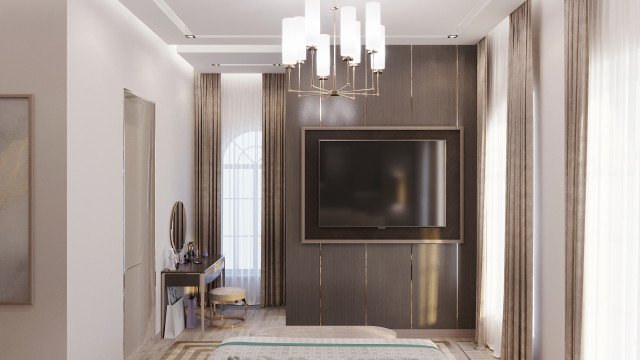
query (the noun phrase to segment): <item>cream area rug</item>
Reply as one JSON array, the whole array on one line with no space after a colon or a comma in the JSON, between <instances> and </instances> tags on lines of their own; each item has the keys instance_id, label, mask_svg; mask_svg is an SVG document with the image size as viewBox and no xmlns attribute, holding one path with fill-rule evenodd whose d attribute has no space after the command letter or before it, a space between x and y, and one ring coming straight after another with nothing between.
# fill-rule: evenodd
<instances>
[{"instance_id":1,"label":"cream area rug","mask_svg":"<svg viewBox=\"0 0 640 360\"><path fill-rule=\"evenodd\" d=\"M214 349L221 343L218 341L176 341L163 355L162 360L206 360ZM471 340L461 339L438 339L433 341L438 345L440 350L444 353L448 360L488 359L491 359L485 353L475 350Z\"/></svg>"}]
</instances>

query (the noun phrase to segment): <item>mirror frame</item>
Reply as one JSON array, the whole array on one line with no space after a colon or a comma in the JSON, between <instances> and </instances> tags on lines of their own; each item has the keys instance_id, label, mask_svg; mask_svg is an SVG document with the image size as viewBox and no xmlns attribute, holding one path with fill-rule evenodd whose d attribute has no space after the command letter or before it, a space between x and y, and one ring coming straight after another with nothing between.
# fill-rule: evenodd
<instances>
[{"instance_id":1,"label":"mirror frame","mask_svg":"<svg viewBox=\"0 0 640 360\"><path fill-rule=\"evenodd\" d=\"M184 205L181 201L177 201L173 204L170 220L170 243L175 253L179 253L183 250L185 242L186 226L185 216ZM176 239L177 236L181 239Z\"/></svg>"}]
</instances>

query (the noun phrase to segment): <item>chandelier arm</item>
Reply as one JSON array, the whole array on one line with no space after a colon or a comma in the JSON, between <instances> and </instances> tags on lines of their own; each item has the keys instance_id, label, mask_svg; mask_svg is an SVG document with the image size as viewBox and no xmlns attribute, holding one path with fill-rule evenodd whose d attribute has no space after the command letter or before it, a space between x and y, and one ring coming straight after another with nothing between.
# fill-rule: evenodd
<instances>
[{"instance_id":1,"label":"chandelier arm","mask_svg":"<svg viewBox=\"0 0 640 360\"><path fill-rule=\"evenodd\" d=\"M348 90L351 92L358 92L362 93L363 92L371 92L377 90L373 88L369 88L367 89L360 89Z\"/></svg>"},{"instance_id":2,"label":"chandelier arm","mask_svg":"<svg viewBox=\"0 0 640 360\"><path fill-rule=\"evenodd\" d=\"M312 88L318 90L325 91L329 92L327 91L330 91L321 86L320 87L315 85L313 85Z\"/></svg>"},{"instance_id":3,"label":"chandelier arm","mask_svg":"<svg viewBox=\"0 0 640 360\"><path fill-rule=\"evenodd\" d=\"M357 99L352 95L348 93L339 93L338 96L347 98L353 100Z\"/></svg>"},{"instance_id":4,"label":"chandelier arm","mask_svg":"<svg viewBox=\"0 0 640 360\"><path fill-rule=\"evenodd\" d=\"M348 87L350 84L348 83L346 84L340 88L338 89L335 90L339 92L341 91Z\"/></svg>"},{"instance_id":5,"label":"chandelier arm","mask_svg":"<svg viewBox=\"0 0 640 360\"><path fill-rule=\"evenodd\" d=\"M342 91L337 94L345 94L361 96L374 95L376 94L369 92L350 91Z\"/></svg>"},{"instance_id":6,"label":"chandelier arm","mask_svg":"<svg viewBox=\"0 0 640 360\"><path fill-rule=\"evenodd\" d=\"M309 97L326 96L330 96L330 94L328 93L315 93L311 94L311 93L309 94L303 94L298 96L301 97Z\"/></svg>"},{"instance_id":7,"label":"chandelier arm","mask_svg":"<svg viewBox=\"0 0 640 360\"><path fill-rule=\"evenodd\" d=\"M323 94L325 93L330 94L331 92L327 90L291 90L290 92L301 95L308 94L315 94L317 95L321 93Z\"/></svg>"}]
</instances>

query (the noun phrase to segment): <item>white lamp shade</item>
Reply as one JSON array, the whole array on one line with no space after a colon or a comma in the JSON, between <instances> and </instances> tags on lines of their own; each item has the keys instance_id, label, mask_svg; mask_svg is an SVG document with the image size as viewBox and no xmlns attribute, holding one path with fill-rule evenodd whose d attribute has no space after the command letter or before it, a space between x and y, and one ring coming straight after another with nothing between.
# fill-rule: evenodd
<instances>
[{"instance_id":1,"label":"white lamp shade","mask_svg":"<svg viewBox=\"0 0 640 360\"><path fill-rule=\"evenodd\" d=\"M317 53L317 67L316 71L318 77L328 77L330 74L330 56L331 58L330 49L330 36L326 34L320 34L319 39Z\"/></svg>"},{"instance_id":2,"label":"white lamp shade","mask_svg":"<svg viewBox=\"0 0 640 360\"><path fill-rule=\"evenodd\" d=\"M354 46L352 60L353 58L352 63L357 64L361 63L361 24L359 21L355 21L354 24L353 28L354 32Z\"/></svg>"},{"instance_id":3,"label":"white lamp shade","mask_svg":"<svg viewBox=\"0 0 640 360\"><path fill-rule=\"evenodd\" d=\"M319 37L320 33L320 0L305 0L305 17L306 25L305 23L306 39L306 46L314 47L318 46Z\"/></svg>"},{"instance_id":4,"label":"white lamp shade","mask_svg":"<svg viewBox=\"0 0 640 360\"><path fill-rule=\"evenodd\" d=\"M355 43L354 30L356 18L356 10L354 6L344 6L340 8L340 37L341 57L353 57L355 50Z\"/></svg>"},{"instance_id":5,"label":"white lamp shade","mask_svg":"<svg viewBox=\"0 0 640 360\"><path fill-rule=\"evenodd\" d=\"M374 70L381 70L385 69L386 48L385 33L385 26L381 25L379 29L381 40L381 45L377 51L377 52L373 54L373 58L371 68Z\"/></svg>"},{"instance_id":6,"label":"white lamp shade","mask_svg":"<svg viewBox=\"0 0 640 360\"><path fill-rule=\"evenodd\" d=\"M293 65L297 63L295 53L295 48L293 40L294 26L294 18L284 18L282 21L282 63L285 65Z\"/></svg>"},{"instance_id":7,"label":"white lamp shade","mask_svg":"<svg viewBox=\"0 0 640 360\"><path fill-rule=\"evenodd\" d=\"M365 25L366 39L366 46L367 50L372 50L380 47L379 41L380 39L379 32L379 28L381 24L381 6L379 2L370 2L365 4L365 13L366 21Z\"/></svg>"},{"instance_id":8,"label":"white lamp shade","mask_svg":"<svg viewBox=\"0 0 640 360\"><path fill-rule=\"evenodd\" d=\"M306 61L306 43L305 38L306 34L305 29L305 17L298 16L293 18L293 36L292 34L293 42L294 54L296 61Z\"/></svg>"}]
</instances>

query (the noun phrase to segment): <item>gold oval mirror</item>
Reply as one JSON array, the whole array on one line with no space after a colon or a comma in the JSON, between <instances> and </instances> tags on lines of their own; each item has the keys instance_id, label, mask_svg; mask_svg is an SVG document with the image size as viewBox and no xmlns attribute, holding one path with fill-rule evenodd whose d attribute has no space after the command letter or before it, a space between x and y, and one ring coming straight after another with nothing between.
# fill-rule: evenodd
<instances>
[{"instance_id":1,"label":"gold oval mirror","mask_svg":"<svg viewBox=\"0 0 640 360\"><path fill-rule=\"evenodd\" d=\"M186 226L184 207L183 203L181 201L177 201L173 206L170 222L170 239L171 245L173 249L176 253L180 253L184 246Z\"/></svg>"}]
</instances>

